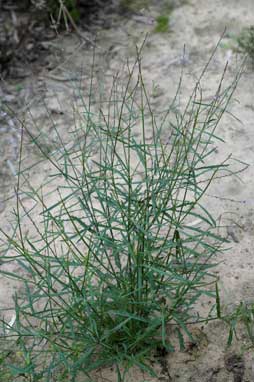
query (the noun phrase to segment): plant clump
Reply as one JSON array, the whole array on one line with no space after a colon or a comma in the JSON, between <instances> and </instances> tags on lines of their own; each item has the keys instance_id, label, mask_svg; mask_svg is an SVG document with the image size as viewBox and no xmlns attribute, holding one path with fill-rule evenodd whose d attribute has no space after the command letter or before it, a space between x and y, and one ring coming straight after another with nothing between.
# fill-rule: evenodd
<instances>
[{"instance_id":1,"label":"plant clump","mask_svg":"<svg viewBox=\"0 0 254 382\"><path fill-rule=\"evenodd\" d=\"M6 265L16 263L23 269L21 273L2 270L2 275L18 280L23 288L14 297L11 309L13 316L11 322L4 319L2 335L6 342L15 340L23 361L9 366L13 376L39 381L51 381L61 374L73 382L81 372L88 378L92 371L104 366L115 365L118 381L124 381L129 367L136 366L155 376L148 360L158 348L170 353L175 350L172 340L172 332L177 335L180 347L184 348L184 335L193 340L189 328L191 324L221 317L217 277L212 271L215 264L212 258L223 251L224 240L217 232L217 223L201 200L214 179L228 175L230 157L221 163L214 162L215 141L219 140L215 132L236 87L239 77L222 91L224 74L212 102L203 102L201 85L205 71L202 73L184 109L180 112L177 107L180 86L174 99L165 112L153 111L143 76L141 53L138 52L135 64L130 68L127 82L123 87L118 76L114 78L108 100L100 103L94 92L94 79L92 75L88 102L81 96L82 110L75 113L76 121L67 146L62 142L62 130L54 127L60 148L50 153L45 152L34 136L33 141L55 171L49 180L57 201L49 203L41 188L34 188L20 162L19 180L17 188L17 218L12 234L2 231L1 261ZM195 304L206 295L215 302L202 318ZM32 235L23 231L22 218L27 218L35 231ZM23 202L23 196L29 197L34 206L28 210ZM31 136L29 129L23 124L21 129Z\"/></svg>"},{"instance_id":2,"label":"plant clump","mask_svg":"<svg viewBox=\"0 0 254 382\"><path fill-rule=\"evenodd\" d=\"M125 13L135 13L141 11L142 9L146 9L149 7L150 1L151 0L120 0L119 5L120 12Z\"/></svg>"},{"instance_id":3,"label":"plant clump","mask_svg":"<svg viewBox=\"0 0 254 382\"><path fill-rule=\"evenodd\" d=\"M160 33L165 33L169 31L169 16L165 15L161 15L157 17L156 20L155 32Z\"/></svg>"},{"instance_id":4,"label":"plant clump","mask_svg":"<svg viewBox=\"0 0 254 382\"><path fill-rule=\"evenodd\" d=\"M254 60L254 26L250 26L250 27L243 29L237 39L238 45L239 48L241 52L248 54L251 59Z\"/></svg>"}]
</instances>

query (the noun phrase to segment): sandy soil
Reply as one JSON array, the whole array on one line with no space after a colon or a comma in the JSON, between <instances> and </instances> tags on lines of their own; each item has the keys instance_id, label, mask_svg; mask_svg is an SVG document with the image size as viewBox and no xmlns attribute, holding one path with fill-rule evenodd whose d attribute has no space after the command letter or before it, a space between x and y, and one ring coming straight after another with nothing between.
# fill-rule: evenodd
<instances>
[{"instance_id":1,"label":"sandy soil","mask_svg":"<svg viewBox=\"0 0 254 382\"><path fill-rule=\"evenodd\" d=\"M155 19L162 12L163 2L158 0L150 7L128 17L114 15L111 28L98 29L97 41L96 70L99 75L104 72L103 82L106 89L110 86L112 76L116 70L123 66L127 58L133 60L135 56L135 44L141 43L147 32L149 34L143 53L143 73L149 87L156 85L156 93L152 101L155 107L162 108L174 97L182 67L185 71L182 92L182 102L189 95L195 81L226 27L227 31L208 70L203 86L204 97L211 98L227 60L229 65L227 77L232 80L242 59L231 49L233 42L232 36L236 35L243 27L254 24L254 0L189 0L175 9L170 16L170 32L162 34L154 33ZM229 153L250 166L238 177L227 178L214 184L205 202L215 218L220 219L223 226L223 233L230 241L230 250L224 254L217 269L220 280L223 309L230 312L241 302L254 303L254 260L253 256L254 214L254 179L253 175L254 155L254 70L248 62L229 109L236 118L226 114L219 127L219 135L225 139L226 144L217 146L217 161L223 160ZM76 35L62 36L52 42L52 53L49 58L54 68L57 63L59 67L50 72L44 71L17 84L4 84L10 90L9 101L18 103L18 109L23 109L23 116L26 111L26 104L30 103L30 107L36 121L45 134L42 143L49 148L58 145L44 108L45 103L59 125L63 125L63 138L68 144L68 128L73 122L71 116L74 82L67 79L81 77L84 90L88 87L92 49L80 43ZM159 381L245 382L254 380L254 358L253 349L248 348L248 338L243 329L239 326L239 337L229 349L226 348L228 330L224 323L217 322L191 329L198 340L196 346L188 348L183 352L177 352L157 361L155 367L160 375ZM14 205L12 197L18 155L19 135L15 129L15 123L0 116L3 122L0 128L0 191L0 223L3 228L10 229L7 223ZM7 306L16 285L0 279L0 306ZM40 184L50 170L42 164L40 173L31 170L30 174L35 184ZM95 381L115 381L114 371L110 370L103 370L94 376ZM128 377L128 381L158 381L133 369ZM26 145L26 163L32 163L39 158L27 138Z\"/></svg>"}]
</instances>

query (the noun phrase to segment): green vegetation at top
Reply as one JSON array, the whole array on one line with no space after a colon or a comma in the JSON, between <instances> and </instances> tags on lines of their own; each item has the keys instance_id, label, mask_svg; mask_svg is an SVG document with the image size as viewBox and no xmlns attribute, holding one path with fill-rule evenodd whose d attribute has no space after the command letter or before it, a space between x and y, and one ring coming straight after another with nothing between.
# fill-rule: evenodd
<instances>
[{"instance_id":1,"label":"green vegetation at top","mask_svg":"<svg viewBox=\"0 0 254 382\"><path fill-rule=\"evenodd\" d=\"M155 32L161 33L165 33L169 31L169 16L163 15L156 17L156 21Z\"/></svg>"},{"instance_id":2,"label":"green vegetation at top","mask_svg":"<svg viewBox=\"0 0 254 382\"><path fill-rule=\"evenodd\" d=\"M74 22L78 21L80 17L80 12L78 6L78 1L76 0L47 0L46 2L47 12L59 23L63 23L63 25L66 18L66 20L70 17L72 18Z\"/></svg>"},{"instance_id":3,"label":"green vegetation at top","mask_svg":"<svg viewBox=\"0 0 254 382\"><path fill-rule=\"evenodd\" d=\"M237 38L238 46L241 52L248 54L250 58L252 58L254 61L254 25L243 29L239 36Z\"/></svg>"},{"instance_id":4,"label":"green vegetation at top","mask_svg":"<svg viewBox=\"0 0 254 382\"><path fill-rule=\"evenodd\" d=\"M146 9L147 9L151 1L149 0L120 0L120 10L123 12L130 12L134 13L139 11L145 8Z\"/></svg>"}]
</instances>

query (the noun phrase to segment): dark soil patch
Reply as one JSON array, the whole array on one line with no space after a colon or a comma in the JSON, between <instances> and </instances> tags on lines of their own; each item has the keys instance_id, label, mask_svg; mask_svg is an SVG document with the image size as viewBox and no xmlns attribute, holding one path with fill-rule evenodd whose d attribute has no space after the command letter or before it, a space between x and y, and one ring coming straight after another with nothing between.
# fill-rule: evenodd
<instances>
[{"instance_id":1,"label":"dark soil patch","mask_svg":"<svg viewBox=\"0 0 254 382\"><path fill-rule=\"evenodd\" d=\"M59 33L70 32L74 30L72 22L65 23L63 15L59 18L59 24L56 19L59 14L52 15L45 5L49 0L42 0L38 1L30 0L23 0L17 1L13 0L9 0L2 2L0 1L0 72L2 78L23 78L28 76L37 71L38 67L47 67L46 54L49 48L48 42L56 37ZM74 22L81 31L93 31L93 26L109 26L109 14L112 13L115 6L112 0L80 0L77 1L78 17Z\"/></svg>"},{"instance_id":2,"label":"dark soil patch","mask_svg":"<svg viewBox=\"0 0 254 382\"><path fill-rule=\"evenodd\" d=\"M226 370L232 373L233 373L234 378L233 381L236 382L242 382L243 380L245 367L243 358L239 355L235 354L231 354L225 357L225 364Z\"/></svg>"}]
</instances>

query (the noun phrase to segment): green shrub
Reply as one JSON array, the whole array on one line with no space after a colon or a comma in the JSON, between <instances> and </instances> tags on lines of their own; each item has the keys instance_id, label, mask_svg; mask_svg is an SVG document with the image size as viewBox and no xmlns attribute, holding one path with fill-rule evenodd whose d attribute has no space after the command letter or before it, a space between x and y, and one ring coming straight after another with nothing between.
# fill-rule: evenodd
<instances>
[{"instance_id":1,"label":"green shrub","mask_svg":"<svg viewBox=\"0 0 254 382\"><path fill-rule=\"evenodd\" d=\"M250 26L250 27L243 29L237 39L238 45L240 49L241 52L246 53L254 60L254 26Z\"/></svg>"},{"instance_id":2,"label":"green shrub","mask_svg":"<svg viewBox=\"0 0 254 382\"><path fill-rule=\"evenodd\" d=\"M163 15L156 17L156 23L155 32L161 33L165 33L168 32L169 28L169 16Z\"/></svg>"},{"instance_id":3,"label":"green shrub","mask_svg":"<svg viewBox=\"0 0 254 382\"><path fill-rule=\"evenodd\" d=\"M134 365L152 374L149 359L159 347L168 352L174 351L171 334L177 332L180 347L184 347L183 334L192 339L188 324L216 318L220 313L217 277L211 272L214 265L213 256L221 252L224 239L217 234L216 221L202 203L203 196L214 179L228 175L228 161L216 163L213 156L217 138L215 131L235 89L239 77L222 92L222 79L215 96L210 103L202 101L201 83L204 73L200 77L183 112L176 111L180 85L175 98L166 112L160 113L153 111L142 74L140 54L130 73L123 91L118 76L114 79L111 92L106 103L96 104L97 95L93 91L93 78L88 102L84 102L67 145L62 142L62 132L55 127L60 147L51 153L45 152L31 132L23 126L56 172L50 179L57 201L50 205L42 192L43 188L35 189L30 182L25 170L19 172L16 229L10 234L3 232L6 251L13 250L15 255L4 254L1 259L4 264L15 262L24 270L19 274L2 270L3 275L20 281L23 286L14 298L15 325L4 322L4 338L15 342L23 356L23 361L10 367L14 377L24 376L31 381L52 381L58 378L75 381L79 372L88 377L92 371L102 366L115 365L119 382L124 380L127 370ZM212 310L203 318L194 306L203 295L215 300ZM34 235L25 233L22 227L23 214L35 231ZM22 196L28 196L35 205L28 210L22 202ZM35 219L34 208L40 212L41 222ZM26 187L22 192L20 183L25 183Z\"/></svg>"},{"instance_id":4,"label":"green shrub","mask_svg":"<svg viewBox=\"0 0 254 382\"><path fill-rule=\"evenodd\" d=\"M121 12L137 12L144 8L147 8L149 5L150 1L148 0L120 0L119 6Z\"/></svg>"},{"instance_id":5,"label":"green shrub","mask_svg":"<svg viewBox=\"0 0 254 382\"><path fill-rule=\"evenodd\" d=\"M80 17L80 14L77 0L63 0L62 2L58 0L47 0L46 3L46 7L47 11L54 19L60 23L65 23L65 20L68 20L68 14L72 18L74 22L78 21Z\"/></svg>"},{"instance_id":6,"label":"green shrub","mask_svg":"<svg viewBox=\"0 0 254 382\"><path fill-rule=\"evenodd\" d=\"M249 340L250 340L252 347L254 346L254 305L253 303L249 303L242 301L233 311L233 312L225 316L224 320L228 324L229 328L228 345L230 346L233 340L234 336L237 337L237 326L238 326L240 322L243 326Z\"/></svg>"}]
</instances>

